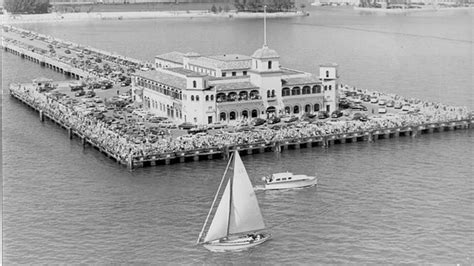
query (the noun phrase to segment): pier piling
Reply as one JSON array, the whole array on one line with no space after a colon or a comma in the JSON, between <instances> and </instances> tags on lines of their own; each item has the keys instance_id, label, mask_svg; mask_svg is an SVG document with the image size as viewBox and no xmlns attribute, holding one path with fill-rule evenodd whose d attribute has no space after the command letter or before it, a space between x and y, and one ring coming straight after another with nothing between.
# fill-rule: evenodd
<instances>
[{"instance_id":1,"label":"pier piling","mask_svg":"<svg viewBox=\"0 0 474 266\"><path fill-rule=\"evenodd\" d=\"M43 110L39 110L39 120L42 122L44 122L44 111Z\"/></svg>"}]
</instances>

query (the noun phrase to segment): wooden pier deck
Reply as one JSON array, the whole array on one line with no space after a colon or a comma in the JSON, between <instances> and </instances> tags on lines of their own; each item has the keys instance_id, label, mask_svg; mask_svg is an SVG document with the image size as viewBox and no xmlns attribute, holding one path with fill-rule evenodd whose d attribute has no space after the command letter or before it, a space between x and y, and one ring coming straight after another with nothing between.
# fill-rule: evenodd
<instances>
[{"instance_id":1,"label":"wooden pier deck","mask_svg":"<svg viewBox=\"0 0 474 266\"><path fill-rule=\"evenodd\" d=\"M39 113L39 118L41 122L48 120L67 130L69 139L78 138L84 147L90 146L120 164L126 166L131 170L135 168L162 165L192 161L219 159L227 159L232 151L236 150L242 155L269 152L283 152L284 150L317 147L327 148L333 145L366 141L371 142L380 139L387 139L400 137L404 136L409 137L416 137L425 134L431 134L437 132L450 131L464 129L471 129L474 123L474 119L470 119L455 121L450 121L392 128L383 128L375 130L361 131L321 136L288 139L277 141L225 146L165 153L143 156L137 156L126 158L122 158L110 150L100 143L86 136L81 132L74 128L65 121L55 118L53 114L22 97L10 89L10 95L30 108Z\"/></svg>"}]
</instances>

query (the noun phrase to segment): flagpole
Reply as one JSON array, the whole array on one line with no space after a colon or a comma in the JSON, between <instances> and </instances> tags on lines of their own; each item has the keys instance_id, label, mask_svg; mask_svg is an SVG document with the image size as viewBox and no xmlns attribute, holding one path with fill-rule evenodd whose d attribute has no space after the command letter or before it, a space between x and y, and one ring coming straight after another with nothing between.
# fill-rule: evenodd
<instances>
[{"instance_id":1,"label":"flagpole","mask_svg":"<svg viewBox=\"0 0 474 266\"><path fill-rule=\"evenodd\" d=\"M264 45L266 48L267 44L266 28L266 7L268 6L264 5Z\"/></svg>"}]
</instances>

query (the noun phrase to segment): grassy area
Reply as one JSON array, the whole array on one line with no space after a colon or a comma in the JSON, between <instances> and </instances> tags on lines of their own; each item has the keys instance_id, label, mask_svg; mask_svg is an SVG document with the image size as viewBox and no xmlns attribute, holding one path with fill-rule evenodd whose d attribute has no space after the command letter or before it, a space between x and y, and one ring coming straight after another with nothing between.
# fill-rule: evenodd
<instances>
[{"instance_id":1,"label":"grassy area","mask_svg":"<svg viewBox=\"0 0 474 266\"><path fill-rule=\"evenodd\" d=\"M125 12L148 11L176 11L199 10L210 10L214 4L218 9L219 5L223 10L226 5L231 9L234 9L233 3L219 2L216 3L181 3L177 4L173 3L150 3L128 4L87 4L55 5L55 10L62 12Z\"/></svg>"}]
</instances>

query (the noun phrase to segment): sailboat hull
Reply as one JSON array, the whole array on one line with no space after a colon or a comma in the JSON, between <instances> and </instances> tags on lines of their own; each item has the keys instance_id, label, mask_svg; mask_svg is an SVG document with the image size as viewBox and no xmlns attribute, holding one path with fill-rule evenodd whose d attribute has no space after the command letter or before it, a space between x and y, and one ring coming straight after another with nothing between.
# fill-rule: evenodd
<instances>
[{"instance_id":1,"label":"sailboat hull","mask_svg":"<svg viewBox=\"0 0 474 266\"><path fill-rule=\"evenodd\" d=\"M271 238L271 234L260 234L263 236L257 240L246 236L242 236L237 238L225 239L217 240L209 242L203 244L204 247L209 250L215 252L238 251L242 251L247 249L258 245L263 243Z\"/></svg>"}]
</instances>

